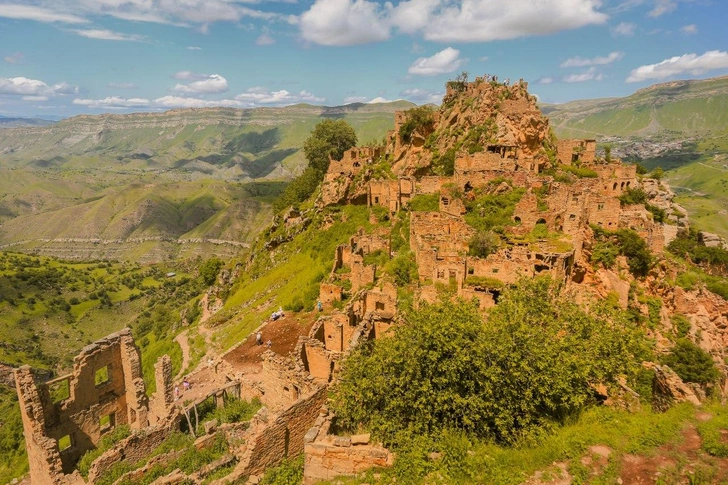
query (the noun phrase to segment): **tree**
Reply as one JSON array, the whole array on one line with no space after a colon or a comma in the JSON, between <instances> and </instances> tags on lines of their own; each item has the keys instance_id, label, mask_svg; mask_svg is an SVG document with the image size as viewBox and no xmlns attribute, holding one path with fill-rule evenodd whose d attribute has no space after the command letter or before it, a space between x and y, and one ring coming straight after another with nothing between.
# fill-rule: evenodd
<instances>
[{"instance_id":1,"label":"tree","mask_svg":"<svg viewBox=\"0 0 728 485\"><path fill-rule=\"evenodd\" d=\"M679 338L671 352L662 358L661 362L667 365L679 375L683 381L701 384L703 385L715 382L720 375L711 356L698 346L686 338Z\"/></svg>"},{"instance_id":2,"label":"tree","mask_svg":"<svg viewBox=\"0 0 728 485\"><path fill-rule=\"evenodd\" d=\"M305 142L303 147L305 155L309 162L309 166L317 171L320 175L321 180L328 169L330 159L339 160L343 157L344 152L357 144L357 138L354 130L345 120L325 120L318 123Z\"/></svg>"},{"instance_id":3,"label":"tree","mask_svg":"<svg viewBox=\"0 0 728 485\"><path fill-rule=\"evenodd\" d=\"M214 284L218 274L223 265L223 263L220 259L216 258L212 258L207 260L201 265L199 269L199 273L205 285L210 286Z\"/></svg>"},{"instance_id":4,"label":"tree","mask_svg":"<svg viewBox=\"0 0 728 485\"><path fill-rule=\"evenodd\" d=\"M397 327L394 335L357 348L343 364L341 378L333 393L333 407L341 424L352 429L361 425L373 431L388 444L396 444L401 435L435 435L449 429L461 430L474 436L511 443L524 433L557 420L563 420L592 401L592 384L614 382L619 375L634 376L639 369L635 355L639 349L636 332L631 329L624 314L605 304L595 304L588 314L568 299L556 296L556 289L547 278L520 281L515 288L504 291L498 304L484 322L475 303L463 301L423 307L404 317L407 322Z\"/></svg>"}]
</instances>

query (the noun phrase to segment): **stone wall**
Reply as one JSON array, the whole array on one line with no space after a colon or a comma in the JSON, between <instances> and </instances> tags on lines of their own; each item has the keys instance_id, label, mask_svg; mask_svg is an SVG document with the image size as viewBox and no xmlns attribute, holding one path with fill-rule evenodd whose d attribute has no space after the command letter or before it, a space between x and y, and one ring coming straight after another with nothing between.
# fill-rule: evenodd
<instances>
[{"instance_id":1,"label":"stone wall","mask_svg":"<svg viewBox=\"0 0 728 485\"><path fill-rule=\"evenodd\" d=\"M324 386L303 397L285 410L271 422L260 424L262 431L253 437L248 444L248 450L244 461L242 460L243 475L259 475L267 468L277 465L286 458L298 455L304 451L304 437L317 418L322 407L326 401L328 391Z\"/></svg>"},{"instance_id":2,"label":"stone wall","mask_svg":"<svg viewBox=\"0 0 728 485\"><path fill-rule=\"evenodd\" d=\"M369 438L367 434L364 438L358 437L346 438L328 437L322 440L305 443L304 485L317 483L321 481L331 480L339 476L347 476L356 475L374 467L388 467L393 465L394 459L393 454L381 446L369 444Z\"/></svg>"},{"instance_id":3,"label":"stone wall","mask_svg":"<svg viewBox=\"0 0 728 485\"><path fill-rule=\"evenodd\" d=\"M134 344L130 329L125 329L85 347L75 358L72 374L40 384L34 380L31 370L26 366L16 371L16 387L18 393L33 484L60 483L64 474L71 474L79 458L87 451L95 448L102 435L119 425L128 424L133 430L148 426L148 406L141 368L139 350ZM60 445L69 445L61 450Z\"/></svg>"}]
</instances>

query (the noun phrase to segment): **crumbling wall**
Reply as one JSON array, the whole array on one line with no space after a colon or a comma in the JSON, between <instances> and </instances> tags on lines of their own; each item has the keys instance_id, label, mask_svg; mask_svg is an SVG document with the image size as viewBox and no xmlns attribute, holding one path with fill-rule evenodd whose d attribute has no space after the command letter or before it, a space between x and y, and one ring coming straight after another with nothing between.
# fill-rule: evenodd
<instances>
[{"instance_id":1,"label":"crumbling wall","mask_svg":"<svg viewBox=\"0 0 728 485\"><path fill-rule=\"evenodd\" d=\"M156 391L151 397L149 405L149 418L152 425L164 419L168 416L170 409L174 402L173 389L173 374L171 358L166 354L158 359L154 366L155 374Z\"/></svg>"},{"instance_id":2,"label":"crumbling wall","mask_svg":"<svg viewBox=\"0 0 728 485\"><path fill-rule=\"evenodd\" d=\"M271 423L261 423L262 432L253 437L248 444L248 451L245 460L241 460L244 475L257 475L262 473L266 468L277 465L285 458L298 455L304 451L304 436L314 423L327 398L327 390L325 386L320 388L303 397L285 410Z\"/></svg>"},{"instance_id":3,"label":"crumbling wall","mask_svg":"<svg viewBox=\"0 0 728 485\"><path fill-rule=\"evenodd\" d=\"M72 374L41 384L36 383L29 368L22 368L16 371L17 390L21 407L25 436L29 437L26 447L31 465L31 477L34 483L58 483L62 476L58 472L60 467L62 474L71 474L79 458L87 451L95 448L102 435L119 425L128 424L133 430L148 426L148 405L141 370L140 356L129 329L125 329L85 347L75 358ZM67 386L69 396L54 403L50 387ZM61 451L60 444L69 445Z\"/></svg>"},{"instance_id":4,"label":"crumbling wall","mask_svg":"<svg viewBox=\"0 0 728 485\"><path fill-rule=\"evenodd\" d=\"M305 443L304 484L312 484L327 480L331 480L339 476L350 476L359 474L374 467L389 467L393 465L394 457L392 453L384 447L369 443L369 435L360 435L349 438L328 436L322 439Z\"/></svg>"},{"instance_id":5,"label":"crumbling wall","mask_svg":"<svg viewBox=\"0 0 728 485\"><path fill-rule=\"evenodd\" d=\"M596 155L596 140L590 139L585 140L577 139L562 139L557 142L557 157L560 164L569 165L580 163L590 163L594 162Z\"/></svg>"}]
</instances>

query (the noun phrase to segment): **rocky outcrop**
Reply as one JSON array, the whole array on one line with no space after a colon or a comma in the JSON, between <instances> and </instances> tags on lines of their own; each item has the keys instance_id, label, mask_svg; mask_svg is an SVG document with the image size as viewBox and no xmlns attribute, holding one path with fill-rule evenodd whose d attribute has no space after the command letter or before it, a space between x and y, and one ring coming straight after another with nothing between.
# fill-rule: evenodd
<instances>
[{"instance_id":1,"label":"rocky outcrop","mask_svg":"<svg viewBox=\"0 0 728 485\"><path fill-rule=\"evenodd\" d=\"M645 367L654 371L655 375L653 382L653 407L660 411L664 411L674 403L689 402L695 405L701 405L701 400L698 396L701 392L698 386L694 386L687 384L668 366L651 363L643 363Z\"/></svg>"}]
</instances>

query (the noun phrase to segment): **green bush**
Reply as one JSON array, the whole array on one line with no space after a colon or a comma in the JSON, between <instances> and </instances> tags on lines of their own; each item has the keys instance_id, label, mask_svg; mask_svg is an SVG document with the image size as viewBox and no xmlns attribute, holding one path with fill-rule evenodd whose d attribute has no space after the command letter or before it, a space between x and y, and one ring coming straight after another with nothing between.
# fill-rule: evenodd
<instances>
[{"instance_id":1,"label":"green bush","mask_svg":"<svg viewBox=\"0 0 728 485\"><path fill-rule=\"evenodd\" d=\"M645 276L649 270L653 261L651 253L646 243L635 231L626 229L621 229L617 231L610 231L596 225L592 225L591 227L595 235L600 252L597 257L602 261L611 261L611 257L613 253L613 247L617 247L620 254L627 257L628 265L632 274L636 276Z\"/></svg>"},{"instance_id":2,"label":"green bush","mask_svg":"<svg viewBox=\"0 0 728 485\"><path fill-rule=\"evenodd\" d=\"M131 435L131 431L128 425L122 425L115 428L110 432L103 436L96 449L86 452L81 458L77 466L78 469L82 476L87 477L92 463L95 460L105 452L114 446L115 444Z\"/></svg>"},{"instance_id":3,"label":"green bush","mask_svg":"<svg viewBox=\"0 0 728 485\"><path fill-rule=\"evenodd\" d=\"M571 165L562 165L559 167L562 171L570 173L580 178L598 178L598 173L591 169L584 167L579 167Z\"/></svg>"},{"instance_id":4,"label":"green bush","mask_svg":"<svg viewBox=\"0 0 728 485\"><path fill-rule=\"evenodd\" d=\"M452 176L454 173L456 154L456 150L451 148L447 150L444 154L438 154L434 155L431 164L433 173L443 176Z\"/></svg>"},{"instance_id":5,"label":"green bush","mask_svg":"<svg viewBox=\"0 0 728 485\"><path fill-rule=\"evenodd\" d=\"M687 336L690 330L691 324L687 317L680 314L676 314L671 317L671 321L675 329L676 334L678 338L683 338Z\"/></svg>"},{"instance_id":6,"label":"green bush","mask_svg":"<svg viewBox=\"0 0 728 485\"><path fill-rule=\"evenodd\" d=\"M618 198L622 206L630 205L645 204L647 201L647 194L640 188L627 188Z\"/></svg>"},{"instance_id":7,"label":"green bush","mask_svg":"<svg viewBox=\"0 0 728 485\"><path fill-rule=\"evenodd\" d=\"M302 483L303 477L304 458L302 454L293 458L289 458L285 460L279 465L275 467L267 469L260 484L262 485L298 485Z\"/></svg>"},{"instance_id":8,"label":"green bush","mask_svg":"<svg viewBox=\"0 0 728 485\"><path fill-rule=\"evenodd\" d=\"M416 132L423 136L427 136L434 125L434 110L429 106L420 106L406 111L406 120L399 128L399 135L404 143L411 143L412 135Z\"/></svg>"},{"instance_id":9,"label":"green bush","mask_svg":"<svg viewBox=\"0 0 728 485\"><path fill-rule=\"evenodd\" d=\"M395 283L398 286L404 286L417 281L418 277L418 273L416 261L414 255L410 250L399 254L384 266L384 272L394 277Z\"/></svg>"},{"instance_id":10,"label":"green bush","mask_svg":"<svg viewBox=\"0 0 728 485\"><path fill-rule=\"evenodd\" d=\"M430 212L439 210L439 194L435 193L436 194L421 194L417 195L410 200L409 205L409 210L419 212Z\"/></svg>"},{"instance_id":11,"label":"green bush","mask_svg":"<svg viewBox=\"0 0 728 485\"><path fill-rule=\"evenodd\" d=\"M661 359L661 363L667 365L679 375L683 381L688 382L697 383L703 385L714 382L719 378L719 373L711 356L687 338L679 338L671 352Z\"/></svg>"},{"instance_id":12,"label":"green bush","mask_svg":"<svg viewBox=\"0 0 728 485\"><path fill-rule=\"evenodd\" d=\"M199 270L199 274L203 281L206 286L210 286L214 284L217 278L219 272L223 265L223 261L217 258L212 258L207 260L200 266Z\"/></svg>"},{"instance_id":13,"label":"green bush","mask_svg":"<svg viewBox=\"0 0 728 485\"><path fill-rule=\"evenodd\" d=\"M498 305L490 311L486 325L475 304L463 302L424 307L404 317L406 321L392 337L358 347L343 364L342 377L333 394L333 406L342 425L351 429L362 426L373 431L388 444L396 444L400 433L435 435L446 429L459 429L473 436L512 442L522 435L544 427L554 420L564 420L592 401L592 382L610 383L619 375L633 375L638 367L633 356L636 339L626 319L617 311L601 306L586 314L576 304L555 296L555 289L546 278L520 282L516 287L503 292Z\"/></svg>"},{"instance_id":14,"label":"green bush","mask_svg":"<svg viewBox=\"0 0 728 485\"><path fill-rule=\"evenodd\" d=\"M619 254L619 249L615 244L610 241L604 241L602 242L597 242L592 250L591 259L592 264L596 266L600 265L607 269L613 267L616 262L616 258Z\"/></svg>"},{"instance_id":15,"label":"green bush","mask_svg":"<svg viewBox=\"0 0 728 485\"><path fill-rule=\"evenodd\" d=\"M498 251L501 241L499 236L491 231L482 231L482 230L475 233L469 242L469 246L468 255L481 258L486 258L488 255L493 254Z\"/></svg>"}]
</instances>

